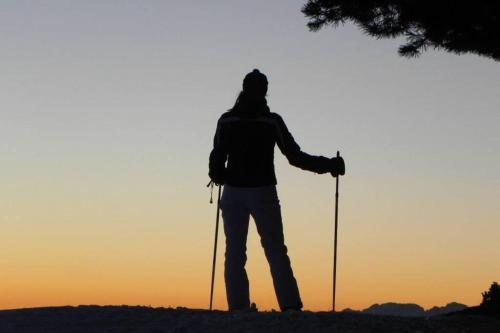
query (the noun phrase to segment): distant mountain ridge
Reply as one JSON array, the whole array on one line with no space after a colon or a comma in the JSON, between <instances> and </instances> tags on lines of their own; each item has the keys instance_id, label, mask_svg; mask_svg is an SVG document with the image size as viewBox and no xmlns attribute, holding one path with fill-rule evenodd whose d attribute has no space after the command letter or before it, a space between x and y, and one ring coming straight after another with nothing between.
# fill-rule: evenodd
<instances>
[{"instance_id":1,"label":"distant mountain ridge","mask_svg":"<svg viewBox=\"0 0 500 333\"><path fill-rule=\"evenodd\" d=\"M464 310L464 309L469 308L465 305L457 302L452 302L442 307L436 306L428 310L426 310L418 304L410 303L400 303L388 302L390 303L375 304L361 311L357 311L350 309L345 309L344 312L355 312L376 315L384 315L406 317L427 317L441 315Z\"/></svg>"}]
</instances>

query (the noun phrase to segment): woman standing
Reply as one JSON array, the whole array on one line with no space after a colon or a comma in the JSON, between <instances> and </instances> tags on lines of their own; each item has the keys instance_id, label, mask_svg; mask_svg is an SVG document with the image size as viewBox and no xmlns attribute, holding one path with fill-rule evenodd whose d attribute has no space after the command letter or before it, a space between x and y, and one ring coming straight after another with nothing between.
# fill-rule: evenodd
<instances>
[{"instance_id":1,"label":"woman standing","mask_svg":"<svg viewBox=\"0 0 500 333\"><path fill-rule=\"evenodd\" d=\"M283 120L278 114L270 112L266 99L268 84L267 77L256 69L244 77L243 87L232 109L222 115L218 122L214 140L214 146L209 158L209 176L215 184L225 184L220 205L224 222L224 230L226 238L225 265L225 278L227 299L229 310L244 310L250 307L249 284L245 268L246 258L246 244L250 215L254 220L270 267L277 299L281 310L301 310L302 303L296 281L294 277L284 240L282 221L279 201L276 190L276 180L274 168L274 147L276 143L291 165L318 173L330 173L334 176L345 174L344 159L309 155L303 152L288 130Z\"/></svg>"}]
</instances>

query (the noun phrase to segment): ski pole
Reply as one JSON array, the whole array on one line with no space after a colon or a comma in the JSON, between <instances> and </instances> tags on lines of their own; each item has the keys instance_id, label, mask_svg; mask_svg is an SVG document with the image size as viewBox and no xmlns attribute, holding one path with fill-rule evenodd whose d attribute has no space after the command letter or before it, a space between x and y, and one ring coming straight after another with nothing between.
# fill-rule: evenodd
<instances>
[{"instance_id":1,"label":"ski pole","mask_svg":"<svg viewBox=\"0 0 500 333\"><path fill-rule=\"evenodd\" d=\"M209 307L210 311L212 310L213 298L214 285L215 275L216 262L217 252L217 244L218 238L219 220L220 204L221 196L221 185L218 185L218 194L217 205L216 221L215 234L214 247L213 254L212 269L211 280L210 299L210 303ZM212 186L213 188L213 184L212 182Z\"/></svg>"},{"instance_id":2,"label":"ski pole","mask_svg":"<svg viewBox=\"0 0 500 333\"><path fill-rule=\"evenodd\" d=\"M337 173L336 180L335 203L335 215L334 238L334 252L333 275L333 288L332 307L332 311L335 312L336 290L336 278L337 256L337 243L338 221L338 214L339 182L339 176ZM341 156L338 150L337 153L337 158Z\"/></svg>"}]
</instances>

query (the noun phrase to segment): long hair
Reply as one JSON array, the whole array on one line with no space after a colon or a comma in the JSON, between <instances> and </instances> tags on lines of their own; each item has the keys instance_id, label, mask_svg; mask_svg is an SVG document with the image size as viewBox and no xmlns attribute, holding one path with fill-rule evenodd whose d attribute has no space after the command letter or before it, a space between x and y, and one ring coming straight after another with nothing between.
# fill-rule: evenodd
<instances>
[{"instance_id":1,"label":"long hair","mask_svg":"<svg viewBox=\"0 0 500 333\"><path fill-rule=\"evenodd\" d=\"M229 111L231 111L248 114L262 114L270 111L267 102L266 95L251 93L247 91L243 90L238 94L235 102L233 106Z\"/></svg>"}]
</instances>

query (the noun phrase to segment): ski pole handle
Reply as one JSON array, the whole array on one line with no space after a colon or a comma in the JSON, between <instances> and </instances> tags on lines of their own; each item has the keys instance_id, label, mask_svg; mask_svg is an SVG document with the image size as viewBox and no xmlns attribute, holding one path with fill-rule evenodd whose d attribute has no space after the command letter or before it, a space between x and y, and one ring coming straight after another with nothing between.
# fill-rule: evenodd
<instances>
[{"instance_id":1,"label":"ski pole handle","mask_svg":"<svg viewBox=\"0 0 500 333\"><path fill-rule=\"evenodd\" d=\"M336 157L339 158L340 156L340 154L338 150L337 149ZM338 178L339 176L339 174L338 174L334 177Z\"/></svg>"}]
</instances>

